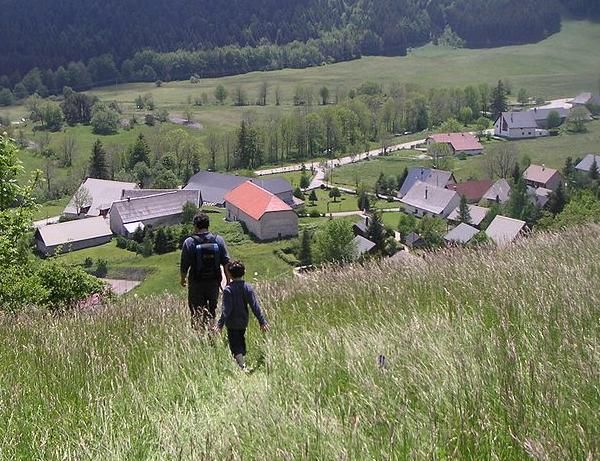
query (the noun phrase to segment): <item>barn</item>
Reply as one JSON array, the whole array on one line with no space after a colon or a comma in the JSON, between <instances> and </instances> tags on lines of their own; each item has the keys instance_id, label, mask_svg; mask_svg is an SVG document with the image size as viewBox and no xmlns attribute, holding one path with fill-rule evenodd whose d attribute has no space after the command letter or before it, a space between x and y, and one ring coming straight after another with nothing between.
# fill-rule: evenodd
<instances>
[{"instance_id":1,"label":"barn","mask_svg":"<svg viewBox=\"0 0 600 461\"><path fill-rule=\"evenodd\" d=\"M265 241L298 236L298 216L288 204L272 193L248 180L234 189L225 196L225 203L228 221L239 221L244 223L248 231L257 239L261 241Z\"/></svg>"},{"instance_id":2,"label":"barn","mask_svg":"<svg viewBox=\"0 0 600 461\"><path fill-rule=\"evenodd\" d=\"M79 250L96 246L102 245L111 241L112 235L108 219L103 217L90 218L49 225L38 228L35 233L36 248L42 254L48 256L54 255L59 249L61 253Z\"/></svg>"}]
</instances>

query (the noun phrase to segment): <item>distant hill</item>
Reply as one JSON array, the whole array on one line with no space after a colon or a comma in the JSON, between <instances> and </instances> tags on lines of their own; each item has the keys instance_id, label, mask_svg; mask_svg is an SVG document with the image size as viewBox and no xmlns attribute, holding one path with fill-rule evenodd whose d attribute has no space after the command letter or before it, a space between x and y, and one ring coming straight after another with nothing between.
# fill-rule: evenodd
<instances>
[{"instance_id":1,"label":"distant hill","mask_svg":"<svg viewBox=\"0 0 600 461\"><path fill-rule=\"evenodd\" d=\"M26 1L0 0L0 41L2 48L0 59L0 87L13 88L33 67L41 68L40 78L47 92L60 92L64 83L84 89L97 84L158 79L189 78L191 70L200 70L203 76L234 74L251 70L287 67L305 67L327 61L342 61L365 55L403 55L409 47L417 46L448 33L456 34L470 47L489 47L538 41L560 29L560 4L557 0L230 0L32 0ZM218 56L198 55L158 63L142 51L164 52L210 50L220 49ZM600 16L599 2L592 0L560 0L572 13L579 16ZM68 63L82 61L88 69L68 69ZM222 48L227 46L250 47L245 51ZM30 94L37 84L30 82L24 85Z\"/></svg>"}]
</instances>

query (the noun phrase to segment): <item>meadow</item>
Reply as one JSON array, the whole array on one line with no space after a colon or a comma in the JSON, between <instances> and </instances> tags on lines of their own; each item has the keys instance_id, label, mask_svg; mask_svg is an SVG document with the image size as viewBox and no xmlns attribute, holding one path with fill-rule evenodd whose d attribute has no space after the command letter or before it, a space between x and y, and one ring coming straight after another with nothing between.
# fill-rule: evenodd
<instances>
[{"instance_id":1,"label":"meadow","mask_svg":"<svg viewBox=\"0 0 600 461\"><path fill-rule=\"evenodd\" d=\"M130 298L96 310L51 316L36 312L0 317L0 367L8 372L0 374L0 459L148 459L212 460L415 459L512 460L535 459L598 459L600 455L598 412L600 405L600 294L596 288L600 265L600 227L592 226L555 235L540 234L505 249L457 250L339 270L333 267L305 278L258 284L257 290L272 328L264 337L253 322L249 332L249 361L256 371L248 376L237 371L222 339L191 332L183 295L164 295L141 299Z\"/></svg>"}]
</instances>

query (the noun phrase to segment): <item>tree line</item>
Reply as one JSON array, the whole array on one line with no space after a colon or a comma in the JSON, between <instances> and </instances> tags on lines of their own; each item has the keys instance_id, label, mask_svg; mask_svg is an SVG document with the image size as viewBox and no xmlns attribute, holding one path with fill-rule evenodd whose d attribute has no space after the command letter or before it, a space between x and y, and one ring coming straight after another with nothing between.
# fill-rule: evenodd
<instances>
[{"instance_id":1,"label":"tree line","mask_svg":"<svg viewBox=\"0 0 600 461\"><path fill-rule=\"evenodd\" d=\"M32 94L61 94L65 85L81 91L97 86L121 82L189 79L194 74L203 77L215 77L252 71L315 66L323 63L349 60L365 55L404 55L409 47L417 46L439 37L457 36L448 43L463 43L471 47L487 47L538 41L560 29L559 1L531 0L434 0L423 7L421 0L350 0L346 2L327 0L277 1L273 0L195 2L193 6L183 0L168 2L150 1L138 6L112 0L106 2L65 0L59 10L50 2L35 0L29 3L11 2L4 6L0 22L0 41L4 45L0 58L0 90L4 90L3 99L20 99ZM561 0L576 14L594 16L599 8L593 1Z\"/></svg>"}]
</instances>

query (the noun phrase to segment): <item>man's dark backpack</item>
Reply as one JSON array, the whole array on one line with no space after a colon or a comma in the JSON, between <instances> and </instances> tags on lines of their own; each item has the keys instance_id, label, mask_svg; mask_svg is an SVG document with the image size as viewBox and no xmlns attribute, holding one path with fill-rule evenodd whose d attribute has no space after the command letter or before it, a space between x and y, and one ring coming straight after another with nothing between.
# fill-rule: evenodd
<instances>
[{"instance_id":1,"label":"man's dark backpack","mask_svg":"<svg viewBox=\"0 0 600 461\"><path fill-rule=\"evenodd\" d=\"M194 278L197 280L220 280L221 276L220 262L220 249L215 236L209 233L207 234L198 235L196 234L191 236L195 243L195 263L193 264Z\"/></svg>"}]
</instances>

